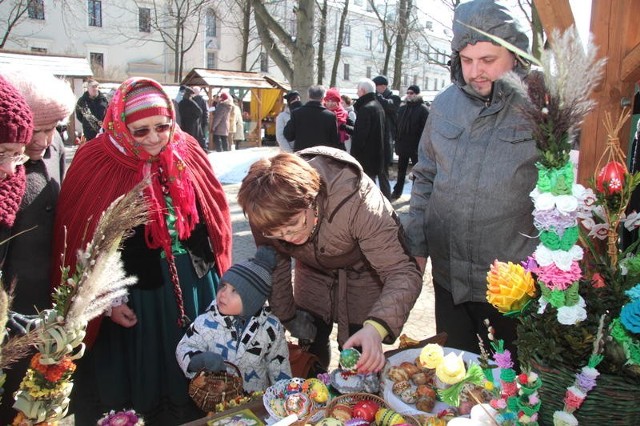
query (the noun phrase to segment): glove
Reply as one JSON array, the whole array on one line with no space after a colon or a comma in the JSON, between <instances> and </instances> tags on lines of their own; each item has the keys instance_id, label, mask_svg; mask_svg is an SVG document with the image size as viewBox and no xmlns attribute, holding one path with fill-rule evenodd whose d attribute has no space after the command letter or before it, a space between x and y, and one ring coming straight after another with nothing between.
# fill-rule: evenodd
<instances>
[{"instance_id":1,"label":"glove","mask_svg":"<svg viewBox=\"0 0 640 426\"><path fill-rule=\"evenodd\" d=\"M6 326L10 335L13 336L24 336L27 332L27 327L30 323L34 322L39 319L39 315L24 315L13 311L9 311L8 318Z\"/></svg>"},{"instance_id":2,"label":"glove","mask_svg":"<svg viewBox=\"0 0 640 426\"><path fill-rule=\"evenodd\" d=\"M224 361L221 355L213 352L204 352L192 356L188 366L188 372L198 372L202 370L211 371L224 371L225 369Z\"/></svg>"},{"instance_id":3,"label":"glove","mask_svg":"<svg viewBox=\"0 0 640 426\"><path fill-rule=\"evenodd\" d=\"M294 318L283 324L293 337L295 337L302 341L306 341L310 343L314 341L316 334L317 328L314 323L314 319L308 312L300 310L296 310L296 314Z\"/></svg>"}]
</instances>

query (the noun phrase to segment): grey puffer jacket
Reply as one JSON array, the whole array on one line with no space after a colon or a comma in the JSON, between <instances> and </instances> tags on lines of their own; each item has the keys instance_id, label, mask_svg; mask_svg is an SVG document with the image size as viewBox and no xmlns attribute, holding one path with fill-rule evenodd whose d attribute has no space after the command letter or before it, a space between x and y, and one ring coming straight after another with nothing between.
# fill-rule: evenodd
<instances>
[{"instance_id":1,"label":"grey puffer jacket","mask_svg":"<svg viewBox=\"0 0 640 426\"><path fill-rule=\"evenodd\" d=\"M456 304L469 301L486 302L486 273L494 260L519 262L525 259L534 251L538 241L532 218L533 205L529 195L535 186L537 175L536 162L540 159L528 124L520 115L516 106L524 100L512 89L501 81L495 82L491 98L483 98L464 82L457 50L469 43L486 40L478 39L460 29L453 41L452 78L454 83L437 96L431 106L430 113L419 145L419 162L413 169L414 177L407 234L412 255L431 258L434 282L450 291ZM476 16L492 16L487 8L494 2L476 1L465 5L481 5L483 10L463 9L467 21ZM505 23L504 36L508 38L509 31L518 29ZM515 71L524 76L525 70L518 67ZM496 23L479 23L481 29L489 30L483 26ZM521 37L514 35L514 40L521 44Z\"/></svg>"},{"instance_id":2,"label":"grey puffer jacket","mask_svg":"<svg viewBox=\"0 0 640 426\"><path fill-rule=\"evenodd\" d=\"M348 338L348 324L361 324L369 318L386 327L389 333L384 342L392 343L399 334L421 290L422 276L406 246L403 229L391 205L364 173L355 159L342 151L326 147L314 147L297 153L320 173L324 187L317 200L319 209L318 226L307 243L297 246L281 241L271 241L278 251L278 264L273 275L273 289L269 301L273 311L283 322L293 318L297 307L313 313L327 322L338 322L338 342L343 345ZM295 259L295 285L291 286L291 259Z\"/></svg>"}]
</instances>

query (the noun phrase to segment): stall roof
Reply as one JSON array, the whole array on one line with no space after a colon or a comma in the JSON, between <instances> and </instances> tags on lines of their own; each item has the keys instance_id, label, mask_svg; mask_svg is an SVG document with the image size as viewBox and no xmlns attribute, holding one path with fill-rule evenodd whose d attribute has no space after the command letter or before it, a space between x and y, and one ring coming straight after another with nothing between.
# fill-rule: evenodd
<instances>
[{"instance_id":1,"label":"stall roof","mask_svg":"<svg viewBox=\"0 0 640 426\"><path fill-rule=\"evenodd\" d=\"M62 77L88 77L93 75L89 62L85 57L57 56L42 54L29 54L14 52L0 51L0 68L12 67L16 67L20 69L29 68L34 68L47 71L54 75Z\"/></svg>"},{"instance_id":2,"label":"stall roof","mask_svg":"<svg viewBox=\"0 0 640 426\"><path fill-rule=\"evenodd\" d=\"M270 77L259 73L211 69L193 68L182 81L182 84L187 85L207 86L225 88L250 89L267 89L278 88L286 91L290 90L289 86Z\"/></svg>"}]
</instances>

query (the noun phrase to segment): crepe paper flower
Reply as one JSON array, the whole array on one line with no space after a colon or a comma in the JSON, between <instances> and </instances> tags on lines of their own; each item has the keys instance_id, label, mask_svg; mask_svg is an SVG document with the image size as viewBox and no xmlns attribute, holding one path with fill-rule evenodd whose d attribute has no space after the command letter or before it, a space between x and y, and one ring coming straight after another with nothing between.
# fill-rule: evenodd
<instances>
[{"instance_id":1,"label":"crepe paper flower","mask_svg":"<svg viewBox=\"0 0 640 426\"><path fill-rule=\"evenodd\" d=\"M622 307L620 314L620 320L625 329L631 333L636 334L640 334L640 300L638 300L627 304Z\"/></svg>"},{"instance_id":2,"label":"crepe paper flower","mask_svg":"<svg viewBox=\"0 0 640 426\"><path fill-rule=\"evenodd\" d=\"M640 227L640 215L638 212L634 211L630 214L625 216L622 220L622 222L624 226L628 231L632 231Z\"/></svg>"},{"instance_id":3,"label":"crepe paper flower","mask_svg":"<svg viewBox=\"0 0 640 426\"><path fill-rule=\"evenodd\" d=\"M525 270L521 265L517 264L500 262L496 260L491 267L487 275L488 288L487 291L487 301L494 306L502 313L517 312L521 310L531 298L535 296L535 283L530 273Z\"/></svg>"},{"instance_id":4,"label":"crepe paper flower","mask_svg":"<svg viewBox=\"0 0 640 426\"><path fill-rule=\"evenodd\" d=\"M437 367L442 361L444 357L444 352L442 346L433 343L431 344L427 344L421 351L419 359L422 366L428 368L433 369Z\"/></svg>"},{"instance_id":5,"label":"crepe paper flower","mask_svg":"<svg viewBox=\"0 0 640 426\"><path fill-rule=\"evenodd\" d=\"M640 342L628 333L618 317L612 321L610 334L613 339L621 345L628 363L634 365L640 365Z\"/></svg>"},{"instance_id":6,"label":"crepe paper flower","mask_svg":"<svg viewBox=\"0 0 640 426\"><path fill-rule=\"evenodd\" d=\"M577 374L576 381L577 386L587 392L591 391L596 385L597 378L600 374L598 370L594 367L588 365L583 367L581 371Z\"/></svg>"},{"instance_id":7,"label":"crepe paper flower","mask_svg":"<svg viewBox=\"0 0 640 426\"><path fill-rule=\"evenodd\" d=\"M636 301L640 299L640 284L638 284L633 287L625 292L625 294L629 297L631 301Z\"/></svg>"},{"instance_id":8,"label":"crepe paper flower","mask_svg":"<svg viewBox=\"0 0 640 426\"><path fill-rule=\"evenodd\" d=\"M563 250L551 250L539 243L533 255L537 263L541 266L546 266L554 263L559 269L567 271L571 269L573 261L578 261L582 260L584 254L583 249L579 246L575 245L567 251Z\"/></svg>"},{"instance_id":9,"label":"crepe paper flower","mask_svg":"<svg viewBox=\"0 0 640 426\"><path fill-rule=\"evenodd\" d=\"M544 192L551 192L555 194L566 194L571 192L571 189L574 178L574 171L571 163L567 162L563 167L557 168L548 168L539 163L537 164L538 170L538 175L537 188Z\"/></svg>"},{"instance_id":10,"label":"crepe paper flower","mask_svg":"<svg viewBox=\"0 0 640 426\"><path fill-rule=\"evenodd\" d=\"M619 265L621 274L626 276L627 275L636 276L640 275L640 256L631 255L620 260Z\"/></svg>"},{"instance_id":11,"label":"crepe paper flower","mask_svg":"<svg viewBox=\"0 0 640 426\"><path fill-rule=\"evenodd\" d=\"M451 385L458 383L464 379L467 373L462 354L457 354L453 352L449 352L436 367L436 375L443 383Z\"/></svg>"},{"instance_id":12,"label":"crepe paper flower","mask_svg":"<svg viewBox=\"0 0 640 426\"><path fill-rule=\"evenodd\" d=\"M507 406L506 400L503 398L498 398L496 399L492 399L490 402L490 406L495 409L498 410L502 410L506 408Z\"/></svg>"},{"instance_id":13,"label":"crepe paper flower","mask_svg":"<svg viewBox=\"0 0 640 426\"><path fill-rule=\"evenodd\" d=\"M578 262L574 260L568 270L563 270L559 268L554 264L550 264L546 266L534 268L530 271L537 275L539 283L544 284L549 290L565 290L567 289L582 278L582 271Z\"/></svg>"},{"instance_id":14,"label":"crepe paper flower","mask_svg":"<svg viewBox=\"0 0 640 426\"><path fill-rule=\"evenodd\" d=\"M556 411L553 416L554 426L578 426L578 421L573 414L562 411Z\"/></svg>"},{"instance_id":15,"label":"crepe paper flower","mask_svg":"<svg viewBox=\"0 0 640 426\"><path fill-rule=\"evenodd\" d=\"M438 395L442 401L454 407L459 406L461 390L467 384L473 384L480 387L485 381L484 374L480 366L474 363L467 369L464 368L464 363L462 360L462 354L458 357L452 352L445 357L441 365L446 364L448 355L452 355L462 363L462 367L464 370L463 376L452 384L449 388L438 390ZM436 374L442 381L446 383L438 374L438 370L436 367ZM458 361L452 361L453 364L457 364ZM454 368L459 369L459 365Z\"/></svg>"},{"instance_id":16,"label":"crepe paper flower","mask_svg":"<svg viewBox=\"0 0 640 426\"><path fill-rule=\"evenodd\" d=\"M108 413L105 413L103 417L97 421L97 426L144 426L144 420L133 410L129 410L117 411L112 410Z\"/></svg>"},{"instance_id":17,"label":"crepe paper flower","mask_svg":"<svg viewBox=\"0 0 640 426\"><path fill-rule=\"evenodd\" d=\"M606 285L604 279L601 274L596 272L592 277L591 283L594 288L604 288Z\"/></svg>"},{"instance_id":18,"label":"crepe paper flower","mask_svg":"<svg viewBox=\"0 0 640 426\"><path fill-rule=\"evenodd\" d=\"M577 410L581 406L584 401L586 397L586 393L581 391L580 389L575 386L570 386L567 390L565 394L564 402L567 410L571 412Z\"/></svg>"},{"instance_id":19,"label":"crepe paper flower","mask_svg":"<svg viewBox=\"0 0 640 426\"><path fill-rule=\"evenodd\" d=\"M562 213L555 209L549 210L537 210L537 209L532 212L535 227L540 231L546 230L550 231L554 231L560 235L564 232L564 229L575 226L578 218L578 212L576 211L566 214Z\"/></svg>"},{"instance_id":20,"label":"crepe paper flower","mask_svg":"<svg viewBox=\"0 0 640 426\"><path fill-rule=\"evenodd\" d=\"M574 325L586 320L587 316L587 312L584 306L581 306L578 304L571 306L564 306L558 309L557 317L559 324L570 325Z\"/></svg>"},{"instance_id":21,"label":"crepe paper flower","mask_svg":"<svg viewBox=\"0 0 640 426\"><path fill-rule=\"evenodd\" d=\"M543 245L552 250L568 250L577 243L579 236L578 226L573 226L558 231L554 230L543 230L540 234L540 240Z\"/></svg>"}]
</instances>

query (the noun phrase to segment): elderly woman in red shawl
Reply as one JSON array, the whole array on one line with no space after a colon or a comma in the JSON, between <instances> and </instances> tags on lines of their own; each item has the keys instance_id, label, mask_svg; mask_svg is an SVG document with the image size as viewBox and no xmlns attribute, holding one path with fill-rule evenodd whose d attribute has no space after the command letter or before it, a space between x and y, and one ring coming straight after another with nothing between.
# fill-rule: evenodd
<instances>
[{"instance_id":1,"label":"elderly woman in red shawl","mask_svg":"<svg viewBox=\"0 0 640 426\"><path fill-rule=\"evenodd\" d=\"M325 107L335 114L337 123L339 140L342 145L343 149L346 149L344 145L346 141L350 138L349 134L353 129L353 123L349 118L347 110L343 107L341 102L342 100L338 88L333 87L326 91L324 99Z\"/></svg>"},{"instance_id":2,"label":"elderly woman in red shawl","mask_svg":"<svg viewBox=\"0 0 640 426\"><path fill-rule=\"evenodd\" d=\"M198 142L177 126L172 102L159 84L151 79L131 78L122 83L109 105L103 124L103 132L78 150L62 185L56 218L55 253L66 251L65 265L54 265L54 284L62 266L75 265L75 253L91 236L101 212L115 199L128 191L143 179L151 179L144 191L149 204L149 223L134 230L134 234L124 242L122 256L126 273L138 277L138 283L130 289L128 300L123 300L99 321L90 324L86 341L90 347L78 364L72 401L76 424L91 425L106 411L133 408L144 417L148 424L173 425L184 423L203 415L189 399L188 384L175 359L175 348L190 321L203 312L213 299L220 275L230 266L231 238L230 215L224 192Z\"/></svg>"}]
</instances>

